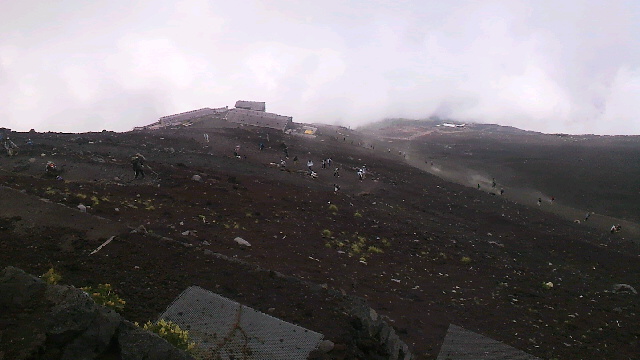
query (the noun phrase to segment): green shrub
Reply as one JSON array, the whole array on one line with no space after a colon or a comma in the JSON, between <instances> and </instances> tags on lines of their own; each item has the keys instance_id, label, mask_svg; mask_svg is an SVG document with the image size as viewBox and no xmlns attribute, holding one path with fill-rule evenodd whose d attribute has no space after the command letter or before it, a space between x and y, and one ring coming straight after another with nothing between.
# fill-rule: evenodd
<instances>
[{"instance_id":1,"label":"green shrub","mask_svg":"<svg viewBox=\"0 0 640 360\"><path fill-rule=\"evenodd\" d=\"M328 207L328 210L332 212L336 212L338 211L338 207L336 205L332 204Z\"/></svg>"},{"instance_id":2,"label":"green shrub","mask_svg":"<svg viewBox=\"0 0 640 360\"><path fill-rule=\"evenodd\" d=\"M362 216L363 215L359 212L355 212L354 215L354 217L358 217L361 218Z\"/></svg>"},{"instance_id":3,"label":"green shrub","mask_svg":"<svg viewBox=\"0 0 640 360\"><path fill-rule=\"evenodd\" d=\"M194 349L195 343L189 340L188 330L183 330L175 323L162 319L155 323L148 321L143 327L144 329L155 333L177 348L185 351L190 352Z\"/></svg>"},{"instance_id":4,"label":"green shrub","mask_svg":"<svg viewBox=\"0 0 640 360\"><path fill-rule=\"evenodd\" d=\"M57 284L62 278L60 274L56 272L54 268L52 266L47 272L40 276L46 283L53 285Z\"/></svg>"},{"instance_id":5,"label":"green shrub","mask_svg":"<svg viewBox=\"0 0 640 360\"><path fill-rule=\"evenodd\" d=\"M322 237L326 238L330 238L332 236L332 232L330 230L326 229L325 228L322 232Z\"/></svg>"},{"instance_id":6,"label":"green shrub","mask_svg":"<svg viewBox=\"0 0 640 360\"><path fill-rule=\"evenodd\" d=\"M368 251L374 253L382 253L385 252L381 249L375 246L369 246Z\"/></svg>"},{"instance_id":7,"label":"green shrub","mask_svg":"<svg viewBox=\"0 0 640 360\"><path fill-rule=\"evenodd\" d=\"M112 289L111 284L99 284L96 288L90 287L86 287L80 288L84 291L90 295L97 304L109 307L119 312L123 310L126 302L115 293Z\"/></svg>"},{"instance_id":8,"label":"green shrub","mask_svg":"<svg viewBox=\"0 0 640 360\"><path fill-rule=\"evenodd\" d=\"M471 258L467 256L463 256L461 259L461 263L466 264L468 264L472 262L472 259Z\"/></svg>"}]
</instances>

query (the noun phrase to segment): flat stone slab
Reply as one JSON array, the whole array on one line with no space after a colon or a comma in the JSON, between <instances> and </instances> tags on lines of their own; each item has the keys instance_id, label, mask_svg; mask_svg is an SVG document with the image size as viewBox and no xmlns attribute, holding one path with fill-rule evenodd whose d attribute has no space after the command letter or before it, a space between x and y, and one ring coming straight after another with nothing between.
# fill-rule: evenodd
<instances>
[{"instance_id":1,"label":"flat stone slab","mask_svg":"<svg viewBox=\"0 0 640 360\"><path fill-rule=\"evenodd\" d=\"M181 328L189 331L189 336L196 344L196 352L203 357L219 359L269 359L297 359L304 360L321 342L323 335L265 314L197 286L192 286L183 291L160 317L178 324Z\"/></svg>"},{"instance_id":2,"label":"flat stone slab","mask_svg":"<svg viewBox=\"0 0 640 360\"><path fill-rule=\"evenodd\" d=\"M540 360L540 359L508 345L452 324L450 325L439 354L436 360Z\"/></svg>"}]
</instances>

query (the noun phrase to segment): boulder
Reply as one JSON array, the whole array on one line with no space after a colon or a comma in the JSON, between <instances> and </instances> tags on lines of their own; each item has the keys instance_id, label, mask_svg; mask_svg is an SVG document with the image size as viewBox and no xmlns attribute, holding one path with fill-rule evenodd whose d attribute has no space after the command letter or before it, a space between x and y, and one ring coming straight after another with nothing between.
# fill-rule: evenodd
<instances>
[{"instance_id":1,"label":"boulder","mask_svg":"<svg viewBox=\"0 0 640 360\"><path fill-rule=\"evenodd\" d=\"M624 293L637 295L638 294L637 290L630 285L626 284L615 284L613 287L613 292L616 293Z\"/></svg>"},{"instance_id":2,"label":"boulder","mask_svg":"<svg viewBox=\"0 0 640 360\"><path fill-rule=\"evenodd\" d=\"M200 182L202 181L202 177L201 176L196 174L197 175L193 175L191 179L194 181Z\"/></svg>"},{"instance_id":3,"label":"boulder","mask_svg":"<svg viewBox=\"0 0 640 360\"><path fill-rule=\"evenodd\" d=\"M140 328L125 320L114 311L97 305L88 294L71 286L51 285L14 267L7 267L0 274L0 319L0 323L12 325L4 329L0 338L0 359L24 360L29 359L58 359L63 360L115 358L113 354L119 354L119 359L128 360L148 359L171 360L184 360L193 359L190 355L174 347L156 335Z\"/></svg>"}]
</instances>

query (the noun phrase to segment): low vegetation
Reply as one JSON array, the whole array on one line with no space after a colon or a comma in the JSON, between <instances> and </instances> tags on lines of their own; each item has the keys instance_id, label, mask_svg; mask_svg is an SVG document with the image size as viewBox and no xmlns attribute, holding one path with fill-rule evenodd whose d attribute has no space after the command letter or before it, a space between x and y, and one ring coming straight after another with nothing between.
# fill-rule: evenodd
<instances>
[{"instance_id":1,"label":"low vegetation","mask_svg":"<svg viewBox=\"0 0 640 360\"><path fill-rule=\"evenodd\" d=\"M97 304L112 308L116 311L121 312L124 308L126 302L121 298L117 295L110 284L100 284L95 288L90 286L81 288L84 291L90 295Z\"/></svg>"}]
</instances>

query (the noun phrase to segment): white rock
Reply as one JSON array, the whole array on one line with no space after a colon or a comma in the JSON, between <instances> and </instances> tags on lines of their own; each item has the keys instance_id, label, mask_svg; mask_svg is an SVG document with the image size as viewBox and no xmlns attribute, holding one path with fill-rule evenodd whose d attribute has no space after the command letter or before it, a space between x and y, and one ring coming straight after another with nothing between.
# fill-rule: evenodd
<instances>
[{"instance_id":1,"label":"white rock","mask_svg":"<svg viewBox=\"0 0 640 360\"><path fill-rule=\"evenodd\" d=\"M233 240L240 245L246 246L250 247L252 245L247 241L245 240L240 237L237 237Z\"/></svg>"},{"instance_id":2,"label":"white rock","mask_svg":"<svg viewBox=\"0 0 640 360\"><path fill-rule=\"evenodd\" d=\"M81 204L80 203L77 207L80 211L86 213L87 211L87 207L85 205Z\"/></svg>"},{"instance_id":3,"label":"white rock","mask_svg":"<svg viewBox=\"0 0 640 360\"><path fill-rule=\"evenodd\" d=\"M191 179L194 181L200 182L202 181L202 177L201 176L196 174L197 175L193 175Z\"/></svg>"}]
</instances>

